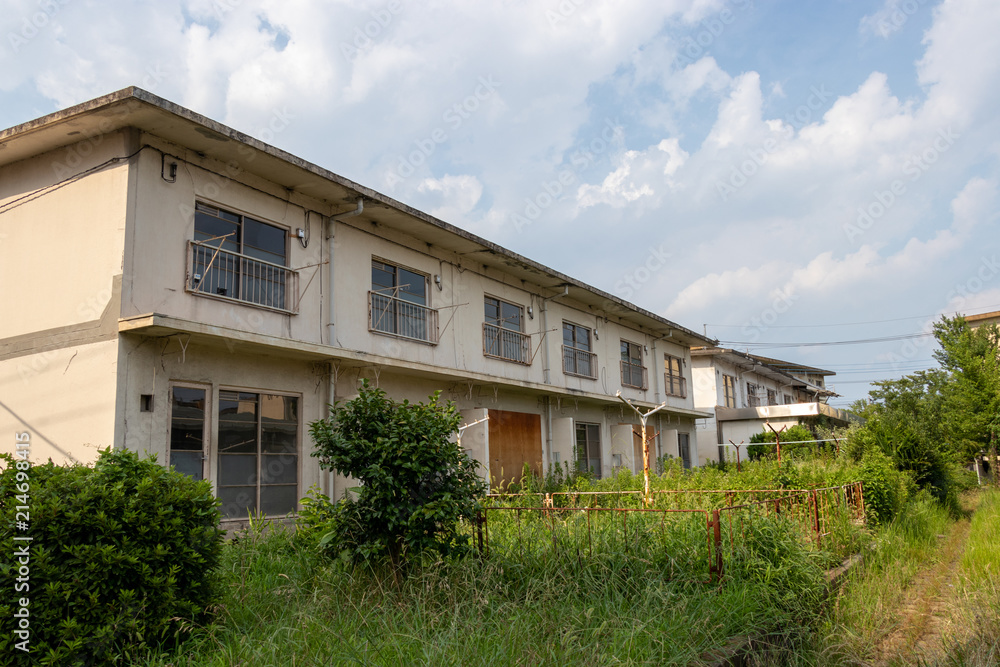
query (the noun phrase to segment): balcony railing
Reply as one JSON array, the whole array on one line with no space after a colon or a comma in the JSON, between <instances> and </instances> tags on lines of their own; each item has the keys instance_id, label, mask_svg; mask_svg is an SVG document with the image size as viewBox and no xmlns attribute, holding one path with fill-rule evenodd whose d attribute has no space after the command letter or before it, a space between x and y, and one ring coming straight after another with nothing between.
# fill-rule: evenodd
<instances>
[{"instance_id":1,"label":"balcony railing","mask_svg":"<svg viewBox=\"0 0 1000 667\"><path fill-rule=\"evenodd\" d=\"M621 373L621 381L623 386L646 390L648 387L648 381L647 368L643 366L622 360L620 361Z\"/></svg>"},{"instance_id":2,"label":"balcony railing","mask_svg":"<svg viewBox=\"0 0 1000 667\"><path fill-rule=\"evenodd\" d=\"M682 376L672 376L666 373L664 375L664 386L666 395L675 397L686 398L686 378Z\"/></svg>"},{"instance_id":3,"label":"balcony railing","mask_svg":"<svg viewBox=\"0 0 1000 667\"><path fill-rule=\"evenodd\" d=\"M502 328L496 325L484 323L483 328L483 354L487 356L529 365L531 364L530 343L530 337L522 332Z\"/></svg>"},{"instance_id":4,"label":"balcony railing","mask_svg":"<svg viewBox=\"0 0 1000 667\"><path fill-rule=\"evenodd\" d=\"M436 345L439 339L438 322L438 311L420 304L413 303L381 292L369 291L369 330L371 331Z\"/></svg>"},{"instance_id":5,"label":"balcony railing","mask_svg":"<svg viewBox=\"0 0 1000 667\"><path fill-rule=\"evenodd\" d=\"M563 355L563 373L570 375L574 375L592 379L597 379L597 355L591 352L563 345L562 347Z\"/></svg>"},{"instance_id":6,"label":"balcony railing","mask_svg":"<svg viewBox=\"0 0 1000 667\"><path fill-rule=\"evenodd\" d=\"M196 294L251 304L288 313L298 313L298 272L289 268L216 247L207 243L188 241L189 245L186 290Z\"/></svg>"}]
</instances>

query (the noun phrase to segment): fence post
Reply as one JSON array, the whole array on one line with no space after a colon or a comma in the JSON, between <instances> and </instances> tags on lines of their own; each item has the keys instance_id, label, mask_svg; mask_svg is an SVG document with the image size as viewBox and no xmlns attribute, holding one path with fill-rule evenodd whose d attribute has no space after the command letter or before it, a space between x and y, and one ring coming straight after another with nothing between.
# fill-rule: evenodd
<instances>
[{"instance_id":1,"label":"fence post","mask_svg":"<svg viewBox=\"0 0 1000 667\"><path fill-rule=\"evenodd\" d=\"M820 547L821 540L820 531L819 508L818 500L816 491L814 488L810 493L813 512L813 524L816 536L817 549Z\"/></svg>"},{"instance_id":2,"label":"fence post","mask_svg":"<svg viewBox=\"0 0 1000 667\"><path fill-rule=\"evenodd\" d=\"M709 523L708 526L711 531L710 535L714 548L714 567L711 563L712 556L710 556L710 578L716 581L721 581L723 573L723 564L721 540L721 530L720 513L718 509L713 510L712 519Z\"/></svg>"}]
</instances>

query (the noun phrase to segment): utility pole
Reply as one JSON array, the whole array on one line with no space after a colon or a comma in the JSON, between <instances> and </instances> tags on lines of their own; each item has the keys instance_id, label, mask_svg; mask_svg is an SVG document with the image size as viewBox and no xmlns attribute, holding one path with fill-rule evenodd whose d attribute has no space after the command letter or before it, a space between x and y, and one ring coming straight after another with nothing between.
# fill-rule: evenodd
<instances>
[{"instance_id":1,"label":"utility pole","mask_svg":"<svg viewBox=\"0 0 1000 667\"><path fill-rule=\"evenodd\" d=\"M631 408L639 417L641 425L641 436L643 443L643 462L644 484L644 502L648 505L652 503L649 474L649 444L646 436L647 430L647 420L649 416L667 406L665 402L644 413L637 408L627 399L622 396L620 390L615 394L620 400Z\"/></svg>"}]
</instances>

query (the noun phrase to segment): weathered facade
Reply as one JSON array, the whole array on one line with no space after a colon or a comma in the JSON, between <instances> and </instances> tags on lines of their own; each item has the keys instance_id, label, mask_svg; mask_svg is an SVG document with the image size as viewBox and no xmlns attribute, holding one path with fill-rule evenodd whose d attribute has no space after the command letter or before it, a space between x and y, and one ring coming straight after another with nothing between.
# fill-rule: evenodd
<instances>
[{"instance_id":1,"label":"weathered facade","mask_svg":"<svg viewBox=\"0 0 1000 667\"><path fill-rule=\"evenodd\" d=\"M825 387L825 379L834 372L722 348L695 348L692 353L695 408L713 413L711 417L697 420L697 438L700 464L722 458L735 459L736 452L731 442L740 445L767 428L767 424L777 430L799 424L828 423L832 425L844 425L856 418L848 412L827 405L827 398L838 395Z\"/></svg>"},{"instance_id":2,"label":"weathered facade","mask_svg":"<svg viewBox=\"0 0 1000 667\"><path fill-rule=\"evenodd\" d=\"M35 460L93 460L98 447L128 447L212 481L229 517L240 518L252 509L283 516L313 484L338 497L349 482L321 471L311 453L307 424L328 414L326 404L351 398L365 377L397 399L424 400L436 390L457 403L468 421L491 418L466 432L462 442L496 484L519 477L524 464L540 473L550 466L583 466L607 476L617 467L642 470L630 412L615 397L616 390L639 405L668 404L654 421L656 455L680 456L695 432L696 409L690 392L691 347L715 341L140 89L129 88L0 133L0 273L5 289L0 338L0 432L31 431Z\"/></svg>"}]
</instances>

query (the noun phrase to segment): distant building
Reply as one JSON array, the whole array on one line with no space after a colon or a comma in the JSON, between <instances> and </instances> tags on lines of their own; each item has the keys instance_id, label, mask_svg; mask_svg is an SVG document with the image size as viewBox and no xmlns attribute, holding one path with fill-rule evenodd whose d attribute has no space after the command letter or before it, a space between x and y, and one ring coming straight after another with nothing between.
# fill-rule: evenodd
<instances>
[{"instance_id":1,"label":"distant building","mask_svg":"<svg viewBox=\"0 0 1000 667\"><path fill-rule=\"evenodd\" d=\"M735 459L736 451L732 444L749 443L752 436L767 429L767 423L777 430L799 424L813 425L820 423L842 426L857 418L852 414L828 405L826 400L839 395L826 388L826 378L835 374L830 371L719 347L700 347L691 350L695 408L713 413L710 417L697 420L697 444L699 464L723 458Z\"/></svg>"},{"instance_id":2,"label":"distant building","mask_svg":"<svg viewBox=\"0 0 1000 667\"><path fill-rule=\"evenodd\" d=\"M6 286L0 323L0 432L30 431L34 460L93 460L97 448L111 446L155 454L160 461L213 484L228 519L239 520L252 510L278 516L294 511L311 485L337 497L352 483L321 471L312 453L308 424L327 415L327 404L354 397L363 378L399 399L424 400L435 390L456 402L466 420L490 419L464 433L463 442L495 484L520 478L524 465L539 474L558 465L609 476L616 468L642 470L633 414L615 396L617 390L640 406L668 405L651 420L654 455L690 458L696 418L707 418L690 393L691 346L713 345L713 340L324 169L140 89L129 88L0 132L0 280Z\"/></svg>"}]
</instances>

